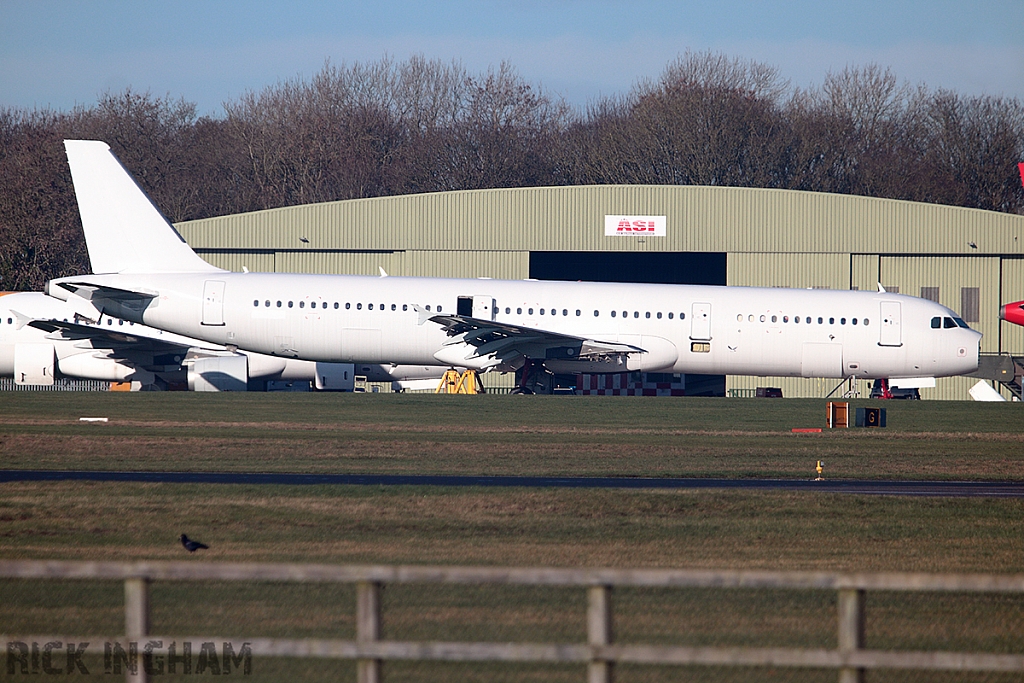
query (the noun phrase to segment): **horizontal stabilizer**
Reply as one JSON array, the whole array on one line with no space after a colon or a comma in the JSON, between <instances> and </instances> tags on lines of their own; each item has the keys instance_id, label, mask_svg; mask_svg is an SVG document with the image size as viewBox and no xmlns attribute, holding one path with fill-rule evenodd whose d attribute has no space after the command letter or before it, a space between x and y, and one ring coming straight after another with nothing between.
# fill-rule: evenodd
<instances>
[{"instance_id":1,"label":"horizontal stabilizer","mask_svg":"<svg viewBox=\"0 0 1024 683\"><path fill-rule=\"evenodd\" d=\"M93 273L218 272L222 271L205 262L196 254L155 206L113 154L105 143L98 141L66 140L65 144Z\"/></svg>"}]
</instances>

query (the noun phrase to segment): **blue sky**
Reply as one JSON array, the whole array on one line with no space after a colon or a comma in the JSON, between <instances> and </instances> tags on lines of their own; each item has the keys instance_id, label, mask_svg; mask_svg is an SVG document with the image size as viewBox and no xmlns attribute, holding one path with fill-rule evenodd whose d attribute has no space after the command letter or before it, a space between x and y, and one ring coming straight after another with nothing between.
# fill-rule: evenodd
<instances>
[{"instance_id":1,"label":"blue sky","mask_svg":"<svg viewBox=\"0 0 1024 683\"><path fill-rule=\"evenodd\" d=\"M916 0L880 2L870 0L765 2L640 0L617 2L571 0L475 1L285 2L266 0L177 0L170 2L111 0L0 0L0 107L70 109L77 104L92 105L103 91L129 88L196 102L202 114L221 115L223 103L282 80L312 75L329 60L335 64L376 61L386 54L402 60L414 54L461 62L472 74L509 60L526 80L581 106L604 95L625 94L639 79L656 78L668 62L688 50L707 50L770 64L799 87L821 84L827 72L872 63L891 68L900 79L970 95L999 95L1024 99L1024 0Z\"/></svg>"}]
</instances>

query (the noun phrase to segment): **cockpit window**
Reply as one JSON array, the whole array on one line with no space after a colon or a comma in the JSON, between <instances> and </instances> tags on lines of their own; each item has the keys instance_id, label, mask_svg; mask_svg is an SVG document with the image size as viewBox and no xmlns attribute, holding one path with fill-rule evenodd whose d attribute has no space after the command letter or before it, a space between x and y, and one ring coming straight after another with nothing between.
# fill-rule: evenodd
<instances>
[{"instance_id":1,"label":"cockpit window","mask_svg":"<svg viewBox=\"0 0 1024 683\"><path fill-rule=\"evenodd\" d=\"M953 319L949 317L944 317L943 322L943 328L948 329L954 328L957 326Z\"/></svg>"},{"instance_id":2,"label":"cockpit window","mask_svg":"<svg viewBox=\"0 0 1024 683\"><path fill-rule=\"evenodd\" d=\"M941 328L941 318L937 316L931 319L931 329L937 329Z\"/></svg>"},{"instance_id":3,"label":"cockpit window","mask_svg":"<svg viewBox=\"0 0 1024 683\"><path fill-rule=\"evenodd\" d=\"M966 329L970 329L968 324L963 320L959 318L954 318L955 323L958 327Z\"/></svg>"}]
</instances>

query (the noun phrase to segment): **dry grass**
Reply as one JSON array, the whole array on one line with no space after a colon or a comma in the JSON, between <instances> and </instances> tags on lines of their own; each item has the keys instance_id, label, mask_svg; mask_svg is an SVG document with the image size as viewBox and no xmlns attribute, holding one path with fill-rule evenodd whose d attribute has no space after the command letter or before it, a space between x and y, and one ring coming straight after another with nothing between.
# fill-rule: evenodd
<instances>
[{"instance_id":1,"label":"dry grass","mask_svg":"<svg viewBox=\"0 0 1024 683\"><path fill-rule=\"evenodd\" d=\"M0 557L16 558L520 565L745 568L858 571L1024 572L1024 501L827 495L755 491L645 491L404 487L297 487L60 482L0 484ZM1017 407L982 408L966 421L952 407L933 404L891 405L888 430L793 435L789 426L817 426L822 411L819 402L693 401L449 401L449 397L108 397L90 405L79 397L31 396L22 403L0 395L2 467L495 474L610 474L632 476L810 476L815 459L824 459L831 477L1024 479ZM831 646L835 641L835 597L828 593L622 590L616 593L618 638L630 642ZM386 637L580 642L583 638L584 593L551 589L390 586L384 595ZM153 589L154 629L175 632L351 637L353 593L347 586L157 583ZM979 648L994 652L1021 651L1024 606L1018 598L869 596L869 645L885 647ZM0 581L0 622L10 631L121 631L121 586L115 583ZM388 681L564 681L584 679L582 667L388 664ZM618 681L835 681L833 672L621 667ZM263 660L249 680L351 680L349 663ZM893 676L882 671L869 680L1013 680L1006 677ZM212 549L190 559L176 540L183 531L209 543ZM107 425L80 425L77 415L109 414Z\"/></svg>"}]
</instances>

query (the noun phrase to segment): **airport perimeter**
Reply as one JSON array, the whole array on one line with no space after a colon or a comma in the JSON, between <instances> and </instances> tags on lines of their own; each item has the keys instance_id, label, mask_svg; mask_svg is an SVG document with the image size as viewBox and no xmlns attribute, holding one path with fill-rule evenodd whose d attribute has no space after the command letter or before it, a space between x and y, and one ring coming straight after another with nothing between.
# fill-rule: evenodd
<instances>
[{"instance_id":1,"label":"airport perimeter","mask_svg":"<svg viewBox=\"0 0 1024 683\"><path fill-rule=\"evenodd\" d=\"M601 566L615 571L756 572L977 574L1024 575L1024 503L1020 499L818 493L802 491L573 489L493 487L305 485L47 481L0 483L0 553L6 559L195 565L304 564L440 567L536 567L567 571ZM818 458L830 479L1024 481L1016 405L949 402L889 402L886 429L853 429L794 434L792 428L822 426L825 402L815 400L291 394L134 394L14 392L0 396L0 429L6 469L352 473L443 475L812 478ZM622 586L614 590L615 643L690 648L835 649L838 635L836 591L696 589ZM587 591L533 586L416 586L386 583L382 595L382 639L399 642L587 643ZM290 640L355 639L355 585L154 581L150 633L217 635ZM978 652L1019 658L1024 624L1021 596L902 594L883 591L867 595L865 644L871 650ZM11 579L0 580L0 620L9 634L123 634L123 580ZM499 680L584 681L587 664L387 662L385 681ZM835 669L622 664L616 667L616 680L837 680ZM247 680L355 680L354 662L261 657ZM946 674L889 670L869 671L867 680L1015 681L1017 673ZM211 547L191 557L176 540L183 532ZM103 672L102 655L85 666ZM81 422L80 417L108 417L108 422Z\"/></svg>"}]
</instances>

